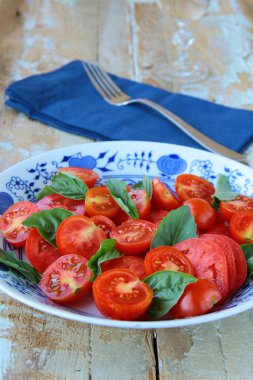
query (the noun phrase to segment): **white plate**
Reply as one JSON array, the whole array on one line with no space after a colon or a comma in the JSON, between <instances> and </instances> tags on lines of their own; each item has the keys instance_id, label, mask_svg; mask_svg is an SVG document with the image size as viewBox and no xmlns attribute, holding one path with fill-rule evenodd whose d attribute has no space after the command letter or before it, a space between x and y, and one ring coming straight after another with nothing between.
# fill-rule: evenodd
<instances>
[{"instance_id":1,"label":"white plate","mask_svg":"<svg viewBox=\"0 0 253 380\"><path fill-rule=\"evenodd\" d=\"M103 182L110 178L119 178L131 184L140 181L144 175L157 176L165 182L173 189L176 176L181 173L193 173L211 181L215 186L217 174L225 174L228 178L233 189L253 197L253 170L244 165L226 158L204 151L176 145L147 142L123 141L115 142L102 142L77 145L52 151L33 157L14 166L0 174L0 214L14 202L22 200L33 200L40 189L50 182L50 178L60 167L73 166L79 166L93 169L98 172ZM15 275L0 265L0 289L7 294L15 299L36 309L64 318L86 323L115 327L143 329L158 328L168 328L193 325L214 321L240 313L253 307L253 284L251 280L247 283L219 310L203 316L185 319L148 322L144 321L122 321L112 320L101 315L95 306L91 298L87 298L83 305L67 307L57 305L50 301L41 291L39 287L31 284L21 276ZM12 249L0 235L0 247L9 250ZM26 259L23 251L19 248L18 252L19 258Z\"/></svg>"}]
</instances>

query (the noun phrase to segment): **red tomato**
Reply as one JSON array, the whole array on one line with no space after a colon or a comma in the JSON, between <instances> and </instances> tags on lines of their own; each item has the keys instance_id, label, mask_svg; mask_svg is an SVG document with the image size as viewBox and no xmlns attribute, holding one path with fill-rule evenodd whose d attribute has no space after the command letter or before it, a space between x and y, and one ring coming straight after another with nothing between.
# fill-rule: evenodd
<instances>
[{"instance_id":1,"label":"red tomato","mask_svg":"<svg viewBox=\"0 0 253 380\"><path fill-rule=\"evenodd\" d=\"M91 221L92 219L94 223L104 231L107 237L111 236L110 235L111 230L115 227L116 227L116 224L109 218L103 215L96 215L92 217L91 216Z\"/></svg>"},{"instance_id":2,"label":"red tomato","mask_svg":"<svg viewBox=\"0 0 253 380\"><path fill-rule=\"evenodd\" d=\"M205 314L209 312L217 302L218 302L223 298L217 286L212 282L206 279L199 278L195 283L191 283L187 285L182 296L180 298L177 303L170 311L172 317L176 319L181 318L192 317Z\"/></svg>"},{"instance_id":3,"label":"red tomato","mask_svg":"<svg viewBox=\"0 0 253 380\"><path fill-rule=\"evenodd\" d=\"M189 238L174 245L175 248L183 252L187 257L194 267L197 278L204 278L209 280L216 284L220 291L222 295L223 299L225 299L229 293L230 287L227 258L225 252L216 243L199 238Z\"/></svg>"},{"instance_id":4,"label":"red tomato","mask_svg":"<svg viewBox=\"0 0 253 380\"><path fill-rule=\"evenodd\" d=\"M59 169L58 172L65 172L73 175L80 178L89 188L93 187L97 181L99 176L98 175L95 171L89 169L78 167L65 167Z\"/></svg>"},{"instance_id":5,"label":"red tomato","mask_svg":"<svg viewBox=\"0 0 253 380\"><path fill-rule=\"evenodd\" d=\"M41 210L48 210L54 208L63 208L67 210L77 214L84 215L85 213L85 207L84 200L76 200L64 197L62 195L58 194L51 194L53 195L46 196L39 200L36 204L39 208Z\"/></svg>"},{"instance_id":6,"label":"red tomato","mask_svg":"<svg viewBox=\"0 0 253 380\"><path fill-rule=\"evenodd\" d=\"M50 244L42 238L36 228L32 228L27 238L25 247L26 255L31 265L41 273L45 271L48 266L58 259L61 255L58 249L56 249Z\"/></svg>"},{"instance_id":7,"label":"red tomato","mask_svg":"<svg viewBox=\"0 0 253 380\"><path fill-rule=\"evenodd\" d=\"M152 204L153 204L155 208L169 211L175 209L176 209L180 206L180 202L178 200L169 188L161 181L156 177L152 180L153 191L152 200Z\"/></svg>"},{"instance_id":8,"label":"red tomato","mask_svg":"<svg viewBox=\"0 0 253 380\"><path fill-rule=\"evenodd\" d=\"M236 213L231 217L230 222L230 232L231 236L237 243L242 244L246 244L253 243L253 211L242 211L238 213Z\"/></svg>"},{"instance_id":9,"label":"red tomato","mask_svg":"<svg viewBox=\"0 0 253 380\"><path fill-rule=\"evenodd\" d=\"M127 255L140 255L146 252L149 248L152 239L157 227L153 223L143 220L137 219L139 220L130 220L123 223L115 228L111 231L110 236L112 239L116 239L116 243L115 245L118 250L125 253Z\"/></svg>"},{"instance_id":10,"label":"red tomato","mask_svg":"<svg viewBox=\"0 0 253 380\"><path fill-rule=\"evenodd\" d=\"M220 211L224 218L228 221L229 221L234 214L243 211L253 211L253 199L247 196L243 195L238 195L234 200L228 201L221 201L220 204Z\"/></svg>"},{"instance_id":11,"label":"red tomato","mask_svg":"<svg viewBox=\"0 0 253 380\"><path fill-rule=\"evenodd\" d=\"M117 214L120 209L119 205L116 202L111 195L109 191L106 187L102 186L98 186L100 187L95 187L88 190L85 195L85 203L86 213L88 216L101 215L108 216L106 217L112 218Z\"/></svg>"},{"instance_id":12,"label":"red tomato","mask_svg":"<svg viewBox=\"0 0 253 380\"><path fill-rule=\"evenodd\" d=\"M78 301L83 298L83 297L91 287L91 282L89 281L92 275L91 270L87 266L87 259L82 256L73 254L69 254L61 257L51 264L42 275L40 285L43 292L54 302L64 304L69 304Z\"/></svg>"},{"instance_id":13,"label":"red tomato","mask_svg":"<svg viewBox=\"0 0 253 380\"><path fill-rule=\"evenodd\" d=\"M195 272L193 267L191 263L188 259L185 254L174 248L169 246L159 246L149 251L146 255L144 260L145 270L146 274L149 275L158 271L164 270L168 270L184 272L194 276Z\"/></svg>"},{"instance_id":14,"label":"red tomato","mask_svg":"<svg viewBox=\"0 0 253 380\"><path fill-rule=\"evenodd\" d=\"M132 219L123 209L120 209L117 213L113 218L113 222L114 221L116 225L118 225L122 224L122 223Z\"/></svg>"},{"instance_id":15,"label":"red tomato","mask_svg":"<svg viewBox=\"0 0 253 380\"><path fill-rule=\"evenodd\" d=\"M212 203L212 199L211 195L214 194L215 190L212 184L208 181L198 176L190 174L182 174L176 177L175 186L176 192L181 202L184 202L191 198L199 198L204 199L210 203Z\"/></svg>"},{"instance_id":16,"label":"red tomato","mask_svg":"<svg viewBox=\"0 0 253 380\"><path fill-rule=\"evenodd\" d=\"M27 217L36 212L40 211L36 204L32 203L28 201L21 201L14 204L7 209L2 216L0 220L0 231L2 231L6 240L15 247L23 247L30 230L30 228L23 226L22 223Z\"/></svg>"},{"instance_id":17,"label":"red tomato","mask_svg":"<svg viewBox=\"0 0 253 380\"><path fill-rule=\"evenodd\" d=\"M134 274L138 276L138 278L143 279L147 276L146 275L144 267L144 261L141 257L133 256L123 256L121 257L115 258L102 263L101 266L102 272L112 269L127 269L134 273Z\"/></svg>"},{"instance_id":18,"label":"red tomato","mask_svg":"<svg viewBox=\"0 0 253 380\"><path fill-rule=\"evenodd\" d=\"M100 274L95 280L93 284L93 294L95 303L100 312L105 315L114 319L127 320L133 320L137 318L147 310L153 298L153 291L148 285L140 280L137 276L127 269L111 269Z\"/></svg>"},{"instance_id":19,"label":"red tomato","mask_svg":"<svg viewBox=\"0 0 253 380\"><path fill-rule=\"evenodd\" d=\"M85 216L78 215L74 215L67 218L61 222L57 230L56 237L56 243L58 248L60 252L64 255L71 253L81 255L89 259L99 248L102 240L106 239L106 235L102 229L96 226L94 222L89 218Z\"/></svg>"},{"instance_id":20,"label":"red tomato","mask_svg":"<svg viewBox=\"0 0 253 380\"><path fill-rule=\"evenodd\" d=\"M184 202L184 205L188 205L191 213L194 218L195 222L196 223L198 228L201 229L206 230L214 227L216 222L216 212L210 204L206 200L199 198L192 198Z\"/></svg>"},{"instance_id":21,"label":"red tomato","mask_svg":"<svg viewBox=\"0 0 253 380\"><path fill-rule=\"evenodd\" d=\"M139 216L140 219L146 219L151 209L151 203L147 192L143 189L133 189L135 190L130 190L129 194L135 205L137 209Z\"/></svg>"},{"instance_id":22,"label":"red tomato","mask_svg":"<svg viewBox=\"0 0 253 380\"><path fill-rule=\"evenodd\" d=\"M145 219L153 223L158 227L162 220L162 219L168 215L169 211L165 210L152 210L149 214L147 218Z\"/></svg>"}]
</instances>

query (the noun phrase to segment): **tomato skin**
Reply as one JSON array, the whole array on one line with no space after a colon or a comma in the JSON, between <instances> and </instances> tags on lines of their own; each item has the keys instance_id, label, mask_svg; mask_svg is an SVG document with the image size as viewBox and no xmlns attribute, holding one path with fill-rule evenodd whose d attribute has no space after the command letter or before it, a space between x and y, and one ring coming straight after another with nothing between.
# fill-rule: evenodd
<instances>
[{"instance_id":1,"label":"tomato skin","mask_svg":"<svg viewBox=\"0 0 253 380\"><path fill-rule=\"evenodd\" d=\"M151 209L151 203L147 192L143 189L131 189L129 192L129 194L135 205L137 209L139 215L139 219L146 219Z\"/></svg>"},{"instance_id":2,"label":"tomato skin","mask_svg":"<svg viewBox=\"0 0 253 380\"><path fill-rule=\"evenodd\" d=\"M253 211L242 211L237 213L236 213L231 217L230 222L230 232L231 236L237 243L242 244L248 244L253 243Z\"/></svg>"},{"instance_id":3,"label":"tomato skin","mask_svg":"<svg viewBox=\"0 0 253 380\"><path fill-rule=\"evenodd\" d=\"M91 219L85 216L78 215L74 215L67 218L61 222L57 230L56 235L56 243L58 248L60 252L64 255L71 253L84 256L89 259L99 248L102 241L107 238L107 237L103 230L97 226L95 224Z\"/></svg>"},{"instance_id":4,"label":"tomato skin","mask_svg":"<svg viewBox=\"0 0 253 380\"><path fill-rule=\"evenodd\" d=\"M206 200L199 198L192 198L184 202L184 205L188 205L191 213L194 218L195 222L196 223L198 228L201 229L205 230L210 229L214 227L216 222L216 212L210 204Z\"/></svg>"},{"instance_id":5,"label":"tomato skin","mask_svg":"<svg viewBox=\"0 0 253 380\"><path fill-rule=\"evenodd\" d=\"M243 195L238 195L234 200L228 201L221 201L219 207L220 207L220 211L223 217L228 221L230 221L231 217L236 213L243 211L253 211L253 199L247 196Z\"/></svg>"},{"instance_id":6,"label":"tomato skin","mask_svg":"<svg viewBox=\"0 0 253 380\"><path fill-rule=\"evenodd\" d=\"M101 313L113 319L126 320L134 320L146 312L153 299L153 291L148 285L140 280L137 276L127 269L112 269L102 273L94 280L93 287L93 295L95 303Z\"/></svg>"},{"instance_id":7,"label":"tomato skin","mask_svg":"<svg viewBox=\"0 0 253 380\"><path fill-rule=\"evenodd\" d=\"M119 225L127 221L133 219L122 209L121 208L113 218L113 222L114 221L116 225Z\"/></svg>"},{"instance_id":8,"label":"tomato skin","mask_svg":"<svg viewBox=\"0 0 253 380\"><path fill-rule=\"evenodd\" d=\"M153 223L158 227L160 224L162 220L162 219L168 215L169 211L165 210L157 210L153 209L149 214L146 219L147 220Z\"/></svg>"},{"instance_id":9,"label":"tomato skin","mask_svg":"<svg viewBox=\"0 0 253 380\"><path fill-rule=\"evenodd\" d=\"M175 186L176 192L181 202L184 202L191 198L198 198L205 199L208 203L212 204L212 199L211 195L215 192L214 186L208 181L198 176L191 174L182 174L176 177Z\"/></svg>"},{"instance_id":10,"label":"tomato skin","mask_svg":"<svg viewBox=\"0 0 253 380\"><path fill-rule=\"evenodd\" d=\"M166 210L168 211L176 209L181 205L179 201L168 187L161 181L156 177L152 180L153 193L152 198L152 204L153 204L155 208L160 209Z\"/></svg>"},{"instance_id":11,"label":"tomato skin","mask_svg":"<svg viewBox=\"0 0 253 380\"><path fill-rule=\"evenodd\" d=\"M182 318L191 317L202 315L208 313L212 309L214 305L222 299L222 296L217 286L212 282L206 279L199 278L195 283L191 283L187 285L182 296L180 298L177 303L170 311L171 314L174 319Z\"/></svg>"},{"instance_id":12,"label":"tomato skin","mask_svg":"<svg viewBox=\"0 0 253 380\"><path fill-rule=\"evenodd\" d=\"M64 197L62 195L58 194L51 194L53 195L46 196L36 202L36 204L39 208L41 210L47 210L58 207L59 208L63 208L76 214L83 215L85 214L85 207L84 200L76 200Z\"/></svg>"},{"instance_id":13,"label":"tomato skin","mask_svg":"<svg viewBox=\"0 0 253 380\"><path fill-rule=\"evenodd\" d=\"M145 272L144 263L144 262L143 258L136 256L124 256L113 259L112 259L102 263L101 266L102 272L112 269L127 269L134 273L134 274L138 276L138 278L143 279L147 276Z\"/></svg>"},{"instance_id":14,"label":"tomato skin","mask_svg":"<svg viewBox=\"0 0 253 380\"><path fill-rule=\"evenodd\" d=\"M87 267L87 259L82 256L73 254L69 254L60 257L48 267L42 275L40 283L40 286L44 294L45 294L54 302L62 304L70 304L80 300L88 291L91 287L91 282L88 280L91 278L92 274L91 270Z\"/></svg>"},{"instance_id":15,"label":"tomato skin","mask_svg":"<svg viewBox=\"0 0 253 380\"><path fill-rule=\"evenodd\" d=\"M103 215L96 215L92 217L91 216L91 220L99 227L103 230L108 238L109 238L111 230L115 227L116 227L116 225L113 221L113 220Z\"/></svg>"},{"instance_id":16,"label":"tomato skin","mask_svg":"<svg viewBox=\"0 0 253 380\"><path fill-rule=\"evenodd\" d=\"M120 209L119 205L116 202L111 195L108 189L104 186L100 186L91 188L86 192L85 197L85 206L86 214L91 217L97 215L103 215L109 218L113 218L117 214Z\"/></svg>"},{"instance_id":17,"label":"tomato skin","mask_svg":"<svg viewBox=\"0 0 253 380\"><path fill-rule=\"evenodd\" d=\"M174 248L169 246L159 246L149 251L146 255L144 261L146 275L150 275L158 271L164 270L168 270L184 272L194 276L195 275L195 271L191 263L188 259L185 254Z\"/></svg>"},{"instance_id":18,"label":"tomato skin","mask_svg":"<svg viewBox=\"0 0 253 380\"><path fill-rule=\"evenodd\" d=\"M150 243L157 228L153 223L143 220L137 219L139 220L130 220L123 223L115 228L111 231L110 236L112 239L116 239L115 247L121 252L125 253L125 255L140 255L144 253L149 250Z\"/></svg>"},{"instance_id":19,"label":"tomato skin","mask_svg":"<svg viewBox=\"0 0 253 380\"><path fill-rule=\"evenodd\" d=\"M57 171L59 172L72 174L78 177L90 188L94 186L97 181L99 176L98 175L96 172L90 169L79 167L75 167L71 166L73 167L67 167L61 168Z\"/></svg>"},{"instance_id":20,"label":"tomato skin","mask_svg":"<svg viewBox=\"0 0 253 380\"><path fill-rule=\"evenodd\" d=\"M25 247L26 255L31 265L41 273L45 271L48 266L58 259L61 255L58 249L56 249L50 244L43 239L39 233L36 228L32 228L27 238Z\"/></svg>"},{"instance_id":21,"label":"tomato skin","mask_svg":"<svg viewBox=\"0 0 253 380\"><path fill-rule=\"evenodd\" d=\"M2 231L6 240L15 247L21 247L25 246L25 243L30 230L30 228L23 226L22 223L26 218L36 212L40 211L36 204L32 203L28 201L21 201L14 204L7 209L3 214L0 220L0 231Z\"/></svg>"}]
</instances>

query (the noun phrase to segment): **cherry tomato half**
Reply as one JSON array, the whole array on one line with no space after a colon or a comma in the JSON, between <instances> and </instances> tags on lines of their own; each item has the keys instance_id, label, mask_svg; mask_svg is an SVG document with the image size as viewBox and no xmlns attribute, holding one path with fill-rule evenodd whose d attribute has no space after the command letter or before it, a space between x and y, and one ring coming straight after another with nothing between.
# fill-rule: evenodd
<instances>
[{"instance_id":1,"label":"cherry tomato half","mask_svg":"<svg viewBox=\"0 0 253 380\"><path fill-rule=\"evenodd\" d=\"M85 214L85 207L84 200L76 200L64 197L62 195L58 194L51 194L53 195L46 196L39 200L36 204L39 208L41 210L48 210L54 208L63 208L76 214L83 215Z\"/></svg>"},{"instance_id":2,"label":"cherry tomato half","mask_svg":"<svg viewBox=\"0 0 253 380\"><path fill-rule=\"evenodd\" d=\"M103 215L112 218L117 214L120 209L119 205L116 202L111 195L108 189L104 186L98 186L100 187L95 187L88 190L85 195L85 204L86 214L91 217L95 215Z\"/></svg>"},{"instance_id":3,"label":"cherry tomato half","mask_svg":"<svg viewBox=\"0 0 253 380\"><path fill-rule=\"evenodd\" d=\"M230 232L231 236L237 243L242 244L246 244L253 243L253 211L242 211L237 213L236 213L231 217L230 222Z\"/></svg>"},{"instance_id":4,"label":"cherry tomato half","mask_svg":"<svg viewBox=\"0 0 253 380\"><path fill-rule=\"evenodd\" d=\"M177 303L170 311L172 317L176 319L181 318L192 317L205 314L209 312L217 302L218 302L223 298L217 286L212 282L206 279L199 278L195 283L191 283L187 285L182 296L180 298Z\"/></svg>"},{"instance_id":5,"label":"cherry tomato half","mask_svg":"<svg viewBox=\"0 0 253 380\"><path fill-rule=\"evenodd\" d=\"M95 225L95 223L89 218L85 216L78 215L74 215L67 218L61 222L57 230L56 237L56 243L58 248L60 252L64 255L71 253L77 254L89 258L95 253L96 253L100 246L102 240L106 239L106 235L102 229Z\"/></svg>"},{"instance_id":6,"label":"cherry tomato half","mask_svg":"<svg viewBox=\"0 0 253 380\"><path fill-rule=\"evenodd\" d=\"M198 228L201 229L206 230L214 227L216 222L216 212L210 204L206 200L199 198L192 198L184 202L184 205L188 205L191 213L194 218L195 222L196 223Z\"/></svg>"},{"instance_id":7,"label":"cherry tomato half","mask_svg":"<svg viewBox=\"0 0 253 380\"><path fill-rule=\"evenodd\" d=\"M149 275L158 271L165 270L179 271L190 274L190 275L194 275L195 273L194 269L191 263L186 256L186 255L174 248L169 246L159 246L149 251L146 255L144 260L145 270L146 274Z\"/></svg>"},{"instance_id":8,"label":"cherry tomato half","mask_svg":"<svg viewBox=\"0 0 253 380\"><path fill-rule=\"evenodd\" d=\"M80 167L65 167L59 169L58 172L65 172L73 175L80 178L89 188L93 187L97 181L99 176L98 175L95 171L88 169Z\"/></svg>"},{"instance_id":9,"label":"cherry tomato half","mask_svg":"<svg viewBox=\"0 0 253 380\"><path fill-rule=\"evenodd\" d=\"M243 195L238 195L234 200L228 201L221 201L220 204L220 211L224 218L228 221L229 221L234 214L243 211L253 211L253 199L247 196Z\"/></svg>"},{"instance_id":10,"label":"cherry tomato half","mask_svg":"<svg viewBox=\"0 0 253 380\"><path fill-rule=\"evenodd\" d=\"M140 255L144 253L149 250L150 243L157 228L153 223L143 220L137 219L139 220L130 220L123 223L115 228L111 231L110 236L112 239L116 239L116 243L115 245L118 250L125 253L127 255Z\"/></svg>"},{"instance_id":11,"label":"cherry tomato half","mask_svg":"<svg viewBox=\"0 0 253 380\"><path fill-rule=\"evenodd\" d=\"M100 274L95 280L93 284L93 295L96 306L101 312L101 313L114 319L127 320L133 320L145 313L151 303L153 296L153 291L148 285L140 280L137 276L127 269L111 269Z\"/></svg>"},{"instance_id":12,"label":"cherry tomato half","mask_svg":"<svg viewBox=\"0 0 253 380\"><path fill-rule=\"evenodd\" d=\"M144 261L141 257L135 256L124 256L120 257L103 262L101 265L102 272L112 269L127 269L134 273L136 275L141 279L144 279L146 276L144 265Z\"/></svg>"},{"instance_id":13,"label":"cherry tomato half","mask_svg":"<svg viewBox=\"0 0 253 380\"><path fill-rule=\"evenodd\" d=\"M111 236L110 235L111 230L115 227L116 227L116 224L109 218L103 215L96 215L92 217L91 216L91 221L92 219L94 223L104 231L107 237Z\"/></svg>"},{"instance_id":14,"label":"cherry tomato half","mask_svg":"<svg viewBox=\"0 0 253 380\"><path fill-rule=\"evenodd\" d=\"M25 247L26 255L28 259L32 266L36 268L40 273L44 272L48 266L58 259L61 255L58 249L56 249L50 244L42 238L36 228L32 228L27 238Z\"/></svg>"},{"instance_id":15,"label":"cherry tomato half","mask_svg":"<svg viewBox=\"0 0 253 380\"><path fill-rule=\"evenodd\" d=\"M91 282L89 281L92 275L91 270L87 266L87 259L82 256L73 254L69 254L61 257L51 264L42 275L40 285L43 292L53 301L57 303L69 304L80 300L87 292L91 287Z\"/></svg>"},{"instance_id":16,"label":"cherry tomato half","mask_svg":"<svg viewBox=\"0 0 253 380\"><path fill-rule=\"evenodd\" d=\"M178 200L169 188L161 181L156 177L152 180L153 193L152 198L152 204L153 204L155 208L160 209L166 210L168 211L176 209L180 206L180 202Z\"/></svg>"},{"instance_id":17,"label":"cherry tomato half","mask_svg":"<svg viewBox=\"0 0 253 380\"><path fill-rule=\"evenodd\" d=\"M212 203L212 199L211 195L215 192L214 186L208 181L198 176L191 174L182 174L176 177L175 186L176 192L181 202L184 202L191 198L199 198L204 199L210 203Z\"/></svg>"},{"instance_id":18,"label":"cherry tomato half","mask_svg":"<svg viewBox=\"0 0 253 380\"><path fill-rule=\"evenodd\" d=\"M28 201L21 201L14 204L7 209L2 216L0 220L0 231L2 231L6 240L11 244L16 247L20 247L24 246L28 235L30 230L30 228L23 226L22 223L27 217L36 212L40 211L37 205Z\"/></svg>"},{"instance_id":19,"label":"cherry tomato half","mask_svg":"<svg viewBox=\"0 0 253 380\"><path fill-rule=\"evenodd\" d=\"M151 203L147 192L143 189L134 189L129 191L129 194L135 205L137 209L139 216L140 219L146 219L146 218L149 213L151 209Z\"/></svg>"},{"instance_id":20,"label":"cherry tomato half","mask_svg":"<svg viewBox=\"0 0 253 380\"><path fill-rule=\"evenodd\" d=\"M162 220L162 219L168 215L169 211L165 210L151 210L151 211L147 217L146 220L147 220L153 223L158 227Z\"/></svg>"}]
</instances>

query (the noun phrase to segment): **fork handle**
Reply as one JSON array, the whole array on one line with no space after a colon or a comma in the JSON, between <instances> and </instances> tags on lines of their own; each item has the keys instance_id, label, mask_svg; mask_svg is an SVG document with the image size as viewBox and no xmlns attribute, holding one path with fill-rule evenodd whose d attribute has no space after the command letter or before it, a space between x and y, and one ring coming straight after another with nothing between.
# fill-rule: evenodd
<instances>
[{"instance_id":1,"label":"fork handle","mask_svg":"<svg viewBox=\"0 0 253 380\"><path fill-rule=\"evenodd\" d=\"M214 141L203 134L174 114L153 101L146 99L139 98L135 99L128 100L127 104L138 102L146 105L150 107L158 112L175 125L179 128L189 136L196 141L201 145L206 148L210 151L247 164L247 158L243 155L229 149Z\"/></svg>"}]
</instances>

